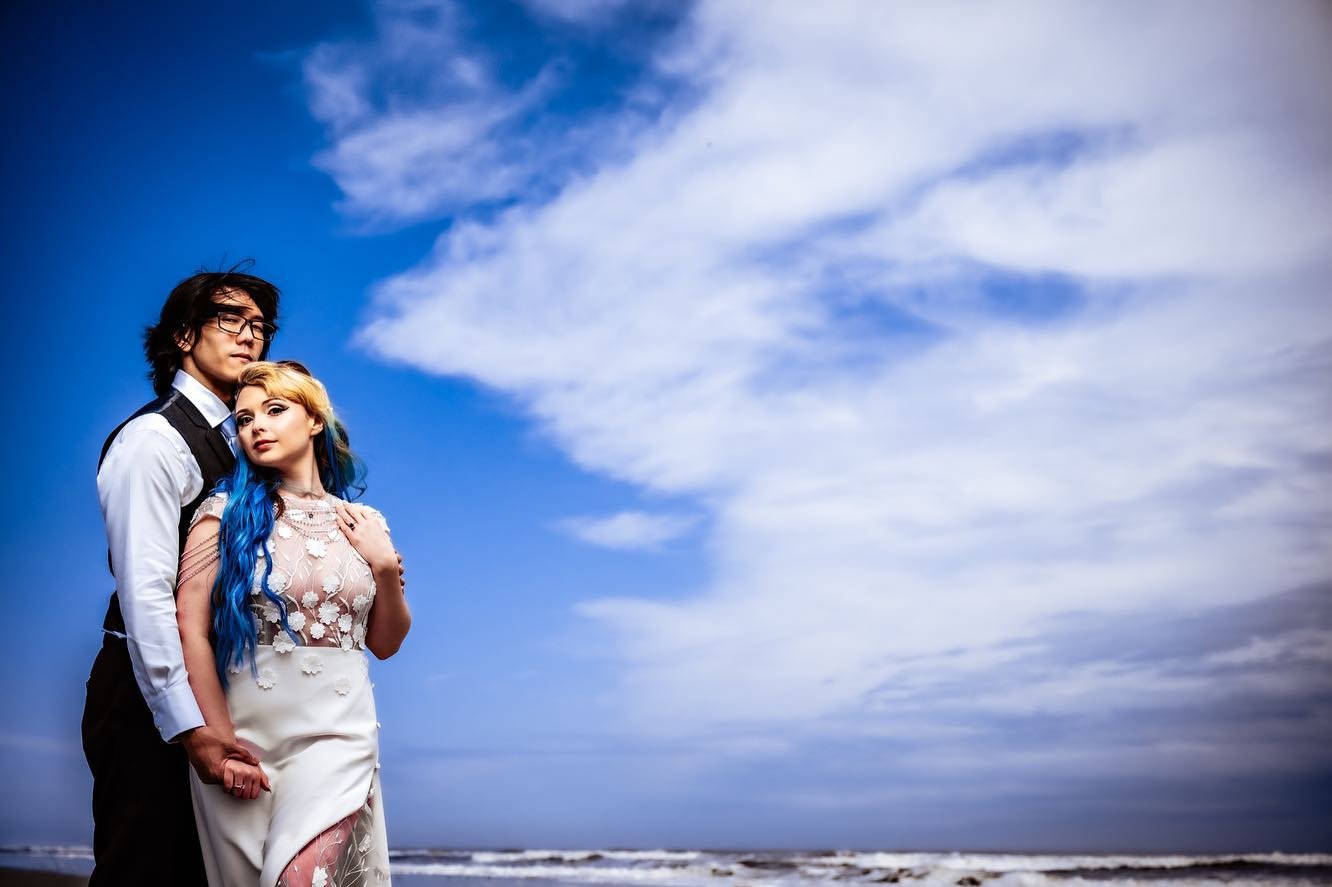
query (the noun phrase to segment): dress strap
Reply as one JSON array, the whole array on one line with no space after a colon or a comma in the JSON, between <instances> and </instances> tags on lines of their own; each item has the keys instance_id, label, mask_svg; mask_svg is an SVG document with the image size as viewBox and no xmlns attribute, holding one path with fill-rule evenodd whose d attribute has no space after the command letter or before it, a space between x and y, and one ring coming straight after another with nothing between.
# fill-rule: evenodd
<instances>
[{"instance_id":1,"label":"dress strap","mask_svg":"<svg viewBox=\"0 0 1332 887\"><path fill-rule=\"evenodd\" d=\"M220 560L219 545L219 533L214 533L197 544L184 551L182 555L177 582L178 587Z\"/></svg>"}]
</instances>

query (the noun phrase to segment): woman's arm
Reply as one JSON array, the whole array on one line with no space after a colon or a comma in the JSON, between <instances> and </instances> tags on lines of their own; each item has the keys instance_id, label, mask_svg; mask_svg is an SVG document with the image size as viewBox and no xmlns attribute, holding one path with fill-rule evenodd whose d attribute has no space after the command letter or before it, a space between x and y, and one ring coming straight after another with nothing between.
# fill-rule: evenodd
<instances>
[{"instance_id":1,"label":"woman's arm","mask_svg":"<svg viewBox=\"0 0 1332 887\"><path fill-rule=\"evenodd\" d=\"M271 791L270 782L252 753L238 745L224 692L216 672L214 651L210 642L211 612L210 594L218 571L218 533L221 523L216 517L206 516L199 519L188 535L182 557L176 603L177 621L189 683L206 723L184 739L190 758L205 780L219 783L225 791L238 798L254 800L260 790ZM196 751L194 744L200 731L210 731L220 736L223 742L207 744L212 753Z\"/></svg>"},{"instance_id":2,"label":"woman's arm","mask_svg":"<svg viewBox=\"0 0 1332 887\"><path fill-rule=\"evenodd\" d=\"M405 599L400 569L400 559L391 542L386 528L378 515L362 506L343 503L337 509L339 525L351 544L370 566L376 587L376 593L368 619L365 647L381 660L389 658L398 651L411 626L411 615Z\"/></svg>"},{"instance_id":3,"label":"woman's arm","mask_svg":"<svg viewBox=\"0 0 1332 887\"><path fill-rule=\"evenodd\" d=\"M189 682L207 725L218 730L230 741L235 741L235 732L223 690L216 672L215 656L210 639L212 614L210 596L218 571L216 551L220 521L211 515L197 520L186 540L180 575L183 579L177 590L177 620ZM204 567L201 562L210 556L213 561Z\"/></svg>"},{"instance_id":4,"label":"woman's arm","mask_svg":"<svg viewBox=\"0 0 1332 887\"><path fill-rule=\"evenodd\" d=\"M365 645L380 659L387 659L398 651L411 626L411 615L406 602L396 558L391 564L374 570L376 594L368 619Z\"/></svg>"}]
</instances>

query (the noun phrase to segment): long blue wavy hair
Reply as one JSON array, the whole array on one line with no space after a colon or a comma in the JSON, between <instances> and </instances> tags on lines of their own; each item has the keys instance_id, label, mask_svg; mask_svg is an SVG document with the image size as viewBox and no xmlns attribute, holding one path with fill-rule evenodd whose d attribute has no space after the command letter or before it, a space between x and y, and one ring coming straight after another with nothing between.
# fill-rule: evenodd
<instances>
[{"instance_id":1,"label":"long blue wavy hair","mask_svg":"<svg viewBox=\"0 0 1332 887\"><path fill-rule=\"evenodd\" d=\"M276 516L284 506L277 491L280 479L275 472L253 465L245 457L239 458L231 474L220 480L215 489L228 494L219 529L220 566L212 591L212 634L217 672L223 687L227 687L229 671L248 663L254 674L258 627L250 596L257 581L263 596L279 610L281 628L299 645L300 637L290 628L285 600L271 589L272 554L269 543ZM248 364L238 380L237 391L246 386L259 386L268 394L297 404L322 421L324 428L311 440L323 489L343 499L354 500L364 492L364 468L349 447L346 429L335 415L325 387L296 361L261 361ZM262 558L262 571L256 568Z\"/></svg>"}]
</instances>

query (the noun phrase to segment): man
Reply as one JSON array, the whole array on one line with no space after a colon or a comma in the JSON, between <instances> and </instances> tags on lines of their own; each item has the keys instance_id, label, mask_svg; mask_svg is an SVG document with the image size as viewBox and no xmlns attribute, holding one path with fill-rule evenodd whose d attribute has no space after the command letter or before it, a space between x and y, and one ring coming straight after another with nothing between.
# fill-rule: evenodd
<instances>
[{"instance_id":1,"label":"man","mask_svg":"<svg viewBox=\"0 0 1332 887\"><path fill-rule=\"evenodd\" d=\"M93 802L95 866L90 885L206 885L187 780L187 759L206 783L219 783L227 757L259 763L249 752L205 724L188 681L177 627L174 594L181 548L195 508L235 463L235 428L229 408L239 374L246 364L265 357L275 332L280 291L268 281L235 271L198 273L176 285L163 306L158 323L145 332L145 351L157 397L113 431L103 448L96 480L108 538L110 566L116 583L104 625L103 644L90 674L82 727L84 751L94 778Z\"/></svg>"}]
</instances>

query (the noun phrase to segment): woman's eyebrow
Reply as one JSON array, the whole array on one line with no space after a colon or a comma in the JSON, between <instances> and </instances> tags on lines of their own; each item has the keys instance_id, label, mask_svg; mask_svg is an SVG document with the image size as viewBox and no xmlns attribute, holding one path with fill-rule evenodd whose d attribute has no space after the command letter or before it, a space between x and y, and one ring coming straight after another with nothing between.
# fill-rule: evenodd
<instances>
[{"instance_id":1,"label":"woman's eyebrow","mask_svg":"<svg viewBox=\"0 0 1332 887\"><path fill-rule=\"evenodd\" d=\"M266 399L261 406L265 407L273 403L284 404L288 402L283 398L274 396ZM252 414L252 410L248 408L236 409L234 415L238 417L244 414Z\"/></svg>"}]
</instances>

